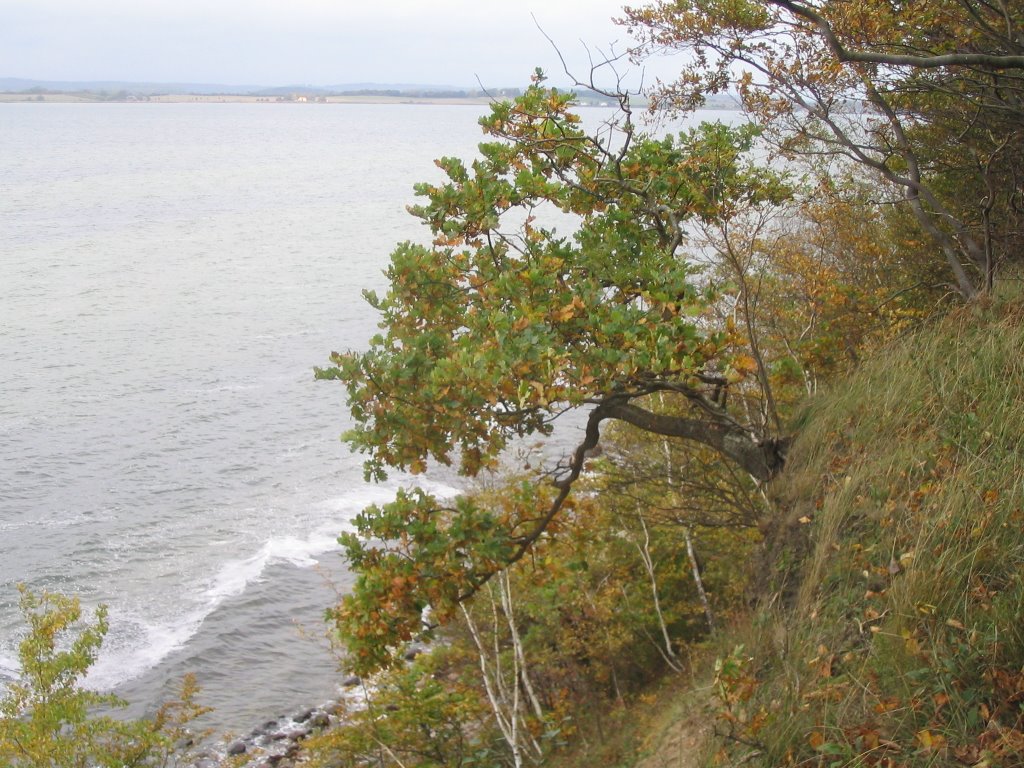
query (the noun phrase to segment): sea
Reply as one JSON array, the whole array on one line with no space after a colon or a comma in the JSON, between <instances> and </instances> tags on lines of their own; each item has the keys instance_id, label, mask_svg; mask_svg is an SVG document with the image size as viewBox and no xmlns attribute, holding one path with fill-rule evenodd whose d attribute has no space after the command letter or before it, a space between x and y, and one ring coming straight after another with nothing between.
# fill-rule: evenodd
<instances>
[{"instance_id":1,"label":"sea","mask_svg":"<svg viewBox=\"0 0 1024 768\"><path fill-rule=\"evenodd\" d=\"M203 703L215 709L203 722L218 731L242 733L265 720L334 699L344 673L322 615L352 583L335 539L366 504L388 501L409 479L398 475L379 485L364 482L361 461L338 438L349 425L342 386L312 377L333 350L362 349L377 330L377 319L362 297L363 289L383 290L389 254L399 240L430 241L427 229L404 208L415 201L413 183L443 178L432 160L447 154L472 159L485 106L309 104L28 104L0 104L0 686L18 675L17 647L24 633L16 585L77 596L89 612L101 603L109 608L110 630L85 684L124 696L132 714L145 715L170 698L186 672L197 675ZM418 481L442 496L457 493L460 479L442 471Z\"/></svg>"}]
</instances>

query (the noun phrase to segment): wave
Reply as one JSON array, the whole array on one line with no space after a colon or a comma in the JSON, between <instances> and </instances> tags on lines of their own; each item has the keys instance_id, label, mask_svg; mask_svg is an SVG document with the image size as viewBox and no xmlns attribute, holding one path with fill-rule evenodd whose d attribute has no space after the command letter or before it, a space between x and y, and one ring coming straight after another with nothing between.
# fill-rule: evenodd
<instances>
[{"instance_id":1,"label":"wave","mask_svg":"<svg viewBox=\"0 0 1024 768\"><path fill-rule=\"evenodd\" d=\"M352 518L367 505L392 501L400 485L369 486L321 502L316 506L324 511L326 520L304 536L276 535L267 539L253 555L225 562L211 579L198 585L197 592L187 603L188 607L178 615L158 622L148 621L132 611L110 607L110 629L101 654L85 681L88 685L99 690L111 690L151 670L176 651L184 647L200 630L205 620L227 600L242 595L251 584L260 580L269 566L282 563L301 568L313 567L319 564L318 557L341 549L336 538L344 529L350 527ZM419 485L436 496L446 498L456 495L459 489L439 482L421 481ZM4 660L0 656L0 675L4 670ZM11 673L17 674L16 661Z\"/></svg>"},{"instance_id":2,"label":"wave","mask_svg":"<svg viewBox=\"0 0 1024 768\"><path fill-rule=\"evenodd\" d=\"M198 610L170 621L159 623L151 623L129 612L111 609L109 616L110 628L104 642L102 651L85 678L84 683L90 688L101 691L110 691L153 668L175 651L183 647L198 631L208 613Z\"/></svg>"},{"instance_id":3,"label":"wave","mask_svg":"<svg viewBox=\"0 0 1024 768\"><path fill-rule=\"evenodd\" d=\"M340 548L336 538L343 530L350 527L352 518L368 505L385 503L394 499L398 486L369 486L323 502L317 505L329 515L329 521L321 524L304 536L287 535L270 537L256 553L247 558L228 561L221 569L203 594L212 604L211 610L223 600L243 593L248 585L261 577L267 566L276 563L286 563L299 567L312 567L318 564L317 557ZM449 497L460 492L451 486L435 482L422 483L425 489L438 496Z\"/></svg>"},{"instance_id":4,"label":"wave","mask_svg":"<svg viewBox=\"0 0 1024 768\"><path fill-rule=\"evenodd\" d=\"M3 681L13 679L17 677L20 669L20 666L16 658L6 656L0 653L0 690L2 690Z\"/></svg>"}]
</instances>

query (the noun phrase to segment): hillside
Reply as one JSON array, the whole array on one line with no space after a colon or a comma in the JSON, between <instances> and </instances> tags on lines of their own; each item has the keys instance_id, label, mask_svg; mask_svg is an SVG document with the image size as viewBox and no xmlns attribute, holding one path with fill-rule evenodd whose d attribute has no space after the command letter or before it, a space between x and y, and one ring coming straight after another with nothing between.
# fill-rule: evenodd
<instances>
[{"instance_id":1,"label":"hillside","mask_svg":"<svg viewBox=\"0 0 1024 768\"><path fill-rule=\"evenodd\" d=\"M680 732L699 733L698 724L713 720L715 737L705 740L701 759L712 765L1020 765L1024 759L1024 630L1020 620L1024 588L1024 308L1018 301L965 309L879 353L848 380L806 404L787 470L773 488L778 517L768 537L768 566L758 607L744 627L718 636L713 693L705 715L668 727L644 765L676 765ZM674 693L660 704L692 710L708 693ZM701 663L710 678L710 659Z\"/></svg>"}]
</instances>

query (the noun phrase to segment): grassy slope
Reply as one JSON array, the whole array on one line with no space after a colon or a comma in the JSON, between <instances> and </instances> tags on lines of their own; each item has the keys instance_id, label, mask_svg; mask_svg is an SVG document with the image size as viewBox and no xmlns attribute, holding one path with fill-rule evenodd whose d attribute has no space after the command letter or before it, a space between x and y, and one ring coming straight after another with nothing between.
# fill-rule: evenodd
<instances>
[{"instance_id":1,"label":"grassy slope","mask_svg":"<svg viewBox=\"0 0 1024 768\"><path fill-rule=\"evenodd\" d=\"M778 509L765 597L748 626L720 639L722 655L714 702L708 710L718 736L704 745L703 758L712 763L738 765L1024 765L1024 305L1018 301L965 310L878 355L841 386L807 404L785 475L773 487Z\"/></svg>"},{"instance_id":2,"label":"grassy slope","mask_svg":"<svg viewBox=\"0 0 1024 768\"><path fill-rule=\"evenodd\" d=\"M756 697L767 715L760 747L771 763L833 755L833 762L933 763L960 760L972 765L989 757L998 762L1021 757L1020 707L1015 698L1024 688L1024 625L1021 621L1024 575L1024 309L1018 302L967 310L879 355L833 394L810 404L780 497L798 534L805 528L811 545L802 566L798 592L791 611L760 614L758 623L769 630L772 651L758 643L768 689Z\"/></svg>"}]
</instances>

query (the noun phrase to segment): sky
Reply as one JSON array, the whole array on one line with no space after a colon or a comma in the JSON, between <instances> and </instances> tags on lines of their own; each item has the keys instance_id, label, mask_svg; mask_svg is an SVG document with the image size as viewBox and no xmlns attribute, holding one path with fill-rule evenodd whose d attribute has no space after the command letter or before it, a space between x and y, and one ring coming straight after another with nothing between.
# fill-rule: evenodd
<instances>
[{"instance_id":1,"label":"sky","mask_svg":"<svg viewBox=\"0 0 1024 768\"><path fill-rule=\"evenodd\" d=\"M589 70L587 44L593 54L624 51L630 43L626 30L612 23L626 0L353 0L0 0L0 76L44 80L210 83L230 85L329 85L365 82L427 84L494 88L525 85L534 67L541 66L557 81L562 75L558 55L536 26L540 24L580 76Z\"/></svg>"}]
</instances>

